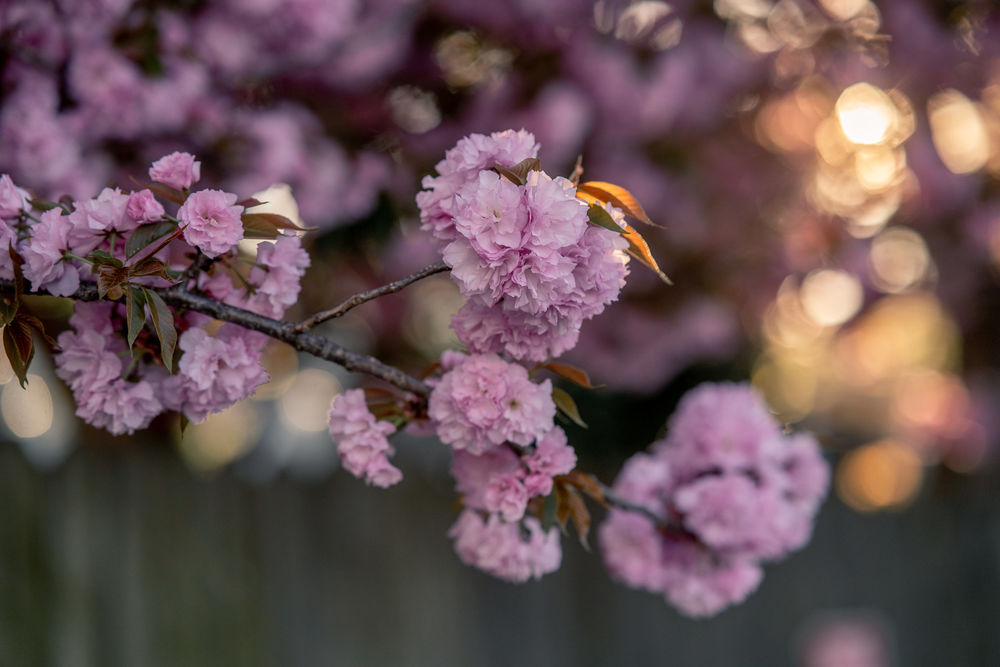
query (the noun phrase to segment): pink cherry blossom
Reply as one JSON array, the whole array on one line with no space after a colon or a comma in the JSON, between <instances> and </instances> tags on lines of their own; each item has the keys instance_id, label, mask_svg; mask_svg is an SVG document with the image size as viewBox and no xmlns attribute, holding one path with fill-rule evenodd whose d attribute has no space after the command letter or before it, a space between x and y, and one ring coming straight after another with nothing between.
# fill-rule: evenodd
<instances>
[{"instance_id":1,"label":"pink cherry blossom","mask_svg":"<svg viewBox=\"0 0 1000 667\"><path fill-rule=\"evenodd\" d=\"M174 152L159 159L153 163L149 170L149 175L152 180L169 186L178 190L183 190L200 180L200 173L201 163L195 159L195 156L185 152Z\"/></svg>"},{"instance_id":2,"label":"pink cherry blossom","mask_svg":"<svg viewBox=\"0 0 1000 667\"><path fill-rule=\"evenodd\" d=\"M334 397L329 415L330 436L336 443L343 466L354 476L363 479L369 484L385 488L402 480L402 473L387 460L395 452L387 439L397 428L387 421L377 421L367 407L363 390L353 389Z\"/></svg>"},{"instance_id":3,"label":"pink cherry blossom","mask_svg":"<svg viewBox=\"0 0 1000 667\"><path fill-rule=\"evenodd\" d=\"M69 249L69 236L72 229L72 224L67 216L62 215L62 209L57 207L41 214L39 223L34 226L30 237L20 250L25 260L24 271L25 278L31 281L32 290L46 289L55 296L68 296L75 292L79 285L80 279L78 268L63 256Z\"/></svg>"},{"instance_id":4,"label":"pink cherry blossom","mask_svg":"<svg viewBox=\"0 0 1000 667\"><path fill-rule=\"evenodd\" d=\"M546 532L536 518L528 517L519 522L507 523L495 514L490 514L484 519L477 510L465 509L448 533L455 541L455 550L463 562L503 579L518 583L538 578L557 569L561 563L561 552L558 527L552 527Z\"/></svg>"},{"instance_id":5,"label":"pink cherry blossom","mask_svg":"<svg viewBox=\"0 0 1000 667\"><path fill-rule=\"evenodd\" d=\"M243 227L241 219L243 207L236 204L237 195L217 190L201 190L190 195L178 211L177 216L184 227L183 236L185 241L199 248L208 257L216 257L231 250L243 237Z\"/></svg>"},{"instance_id":6,"label":"pink cherry blossom","mask_svg":"<svg viewBox=\"0 0 1000 667\"><path fill-rule=\"evenodd\" d=\"M550 430L555 413L555 406L551 398L551 383L547 380L538 385L532 382L523 366L509 363L494 355L472 355L442 377L430 396L428 414L435 423L439 437L456 449L465 449L474 454L480 454L506 441L526 446Z\"/></svg>"}]
</instances>

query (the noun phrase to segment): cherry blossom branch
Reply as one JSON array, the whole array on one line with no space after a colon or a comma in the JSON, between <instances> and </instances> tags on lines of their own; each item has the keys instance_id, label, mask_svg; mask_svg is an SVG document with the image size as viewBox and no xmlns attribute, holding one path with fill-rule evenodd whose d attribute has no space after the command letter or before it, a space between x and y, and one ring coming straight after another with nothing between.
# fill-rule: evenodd
<instances>
[{"instance_id":1,"label":"cherry blossom branch","mask_svg":"<svg viewBox=\"0 0 1000 667\"><path fill-rule=\"evenodd\" d=\"M145 288L160 295L167 304L207 315L221 321L230 322L289 344L297 350L340 365L349 371L362 372L385 381L399 388L422 397L429 396L430 387L423 382L373 357L349 350L322 336L297 331L295 323L266 317L245 309L220 302L208 297L192 293L179 285L169 288ZM83 283L69 298L79 301L97 301L99 297L97 285L92 283ZM0 292L13 292L15 288L13 280L0 280ZM29 294L50 295L45 290Z\"/></svg>"},{"instance_id":2,"label":"cherry blossom branch","mask_svg":"<svg viewBox=\"0 0 1000 667\"><path fill-rule=\"evenodd\" d=\"M679 530L683 531L683 529L678 523L660 515L652 510L644 506L627 500L618 495L609 487L599 482L600 489L604 499L609 505L628 511L640 514L651 520L657 525L663 528L671 530Z\"/></svg>"},{"instance_id":3,"label":"cherry blossom branch","mask_svg":"<svg viewBox=\"0 0 1000 667\"><path fill-rule=\"evenodd\" d=\"M409 276L368 291L359 293L354 295L335 307L315 314L299 323L294 328L295 332L302 333L326 321L342 316L355 307L378 297L397 292L411 284L431 275L449 270L450 267L443 263L435 263L420 270Z\"/></svg>"}]
</instances>

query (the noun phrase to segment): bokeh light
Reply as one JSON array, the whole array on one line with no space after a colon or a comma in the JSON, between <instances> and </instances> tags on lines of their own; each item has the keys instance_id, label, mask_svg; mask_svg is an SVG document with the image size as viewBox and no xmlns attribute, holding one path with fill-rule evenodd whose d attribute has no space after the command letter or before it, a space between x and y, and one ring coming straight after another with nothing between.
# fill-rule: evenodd
<instances>
[{"instance_id":1,"label":"bokeh light","mask_svg":"<svg viewBox=\"0 0 1000 667\"><path fill-rule=\"evenodd\" d=\"M53 425L54 415L52 395L46 382L41 376L29 373L27 377L27 385L23 389L16 380L6 382L0 394L0 410L9 429L18 438L36 438L48 432Z\"/></svg>"},{"instance_id":2,"label":"bokeh light","mask_svg":"<svg viewBox=\"0 0 1000 667\"><path fill-rule=\"evenodd\" d=\"M923 475L923 465L918 455L909 446L893 440L885 439L862 446L846 454L837 467L835 480L838 496L854 509L864 512L899 509L912 502L920 487Z\"/></svg>"},{"instance_id":3,"label":"bokeh light","mask_svg":"<svg viewBox=\"0 0 1000 667\"><path fill-rule=\"evenodd\" d=\"M307 368L297 373L279 400L279 415L283 424L290 429L305 433L317 433L327 429L327 420L333 396L342 391L342 387L336 378L328 371L316 368Z\"/></svg>"},{"instance_id":4,"label":"bokeh light","mask_svg":"<svg viewBox=\"0 0 1000 667\"><path fill-rule=\"evenodd\" d=\"M876 145L887 139L893 127L897 113L896 107L885 92L867 83L857 83L844 90L836 103L836 113L841 128L847 139L856 144L865 145Z\"/></svg>"}]
</instances>

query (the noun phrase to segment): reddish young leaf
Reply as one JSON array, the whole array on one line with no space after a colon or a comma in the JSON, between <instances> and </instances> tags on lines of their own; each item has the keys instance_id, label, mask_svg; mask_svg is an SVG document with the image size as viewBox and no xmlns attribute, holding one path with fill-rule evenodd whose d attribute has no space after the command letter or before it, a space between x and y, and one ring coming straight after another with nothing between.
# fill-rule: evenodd
<instances>
[{"instance_id":1,"label":"reddish young leaf","mask_svg":"<svg viewBox=\"0 0 1000 667\"><path fill-rule=\"evenodd\" d=\"M157 336L160 342L161 358L168 372L172 372L172 362L178 338L175 327L172 312L169 307L155 291L143 288L143 292Z\"/></svg>"},{"instance_id":2,"label":"reddish young leaf","mask_svg":"<svg viewBox=\"0 0 1000 667\"><path fill-rule=\"evenodd\" d=\"M591 389L595 389L605 386L600 384L596 386L592 384L586 371L570 364L555 362L547 362L544 367L584 388Z\"/></svg>"},{"instance_id":3,"label":"reddish young leaf","mask_svg":"<svg viewBox=\"0 0 1000 667\"><path fill-rule=\"evenodd\" d=\"M40 335L41 335L46 342L53 347L58 347L58 346L55 340L45 332L44 323L37 317L29 313L21 312L18 317L24 324L33 329Z\"/></svg>"},{"instance_id":4,"label":"reddish young leaf","mask_svg":"<svg viewBox=\"0 0 1000 667\"><path fill-rule=\"evenodd\" d=\"M567 474L558 477L559 480L578 488L600 504L606 507L607 503L600 483L593 475L575 470Z\"/></svg>"},{"instance_id":5,"label":"reddish young leaf","mask_svg":"<svg viewBox=\"0 0 1000 667\"><path fill-rule=\"evenodd\" d=\"M174 281L168 273L168 268L166 264L159 259L149 258L137 265L129 268L129 275L134 276L158 276L170 281Z\"/></svg>"},{"instance_id":6,"label":"reddish young leaf","mask_svg":"<svg viewBox=\"0 0 1000 667\"><path fill-rule=\"evenodd\" d=\"M127 240L125 247L126 259L130 258L151 245L156 241L166 236L175 230L177 226L176 223L165 221L156 223L143 225L134 230Z\"/></svg>"},{"instance_id":7,"label":"reddish young leaf","mask_svg":"<svg viewBox=\"0 0 1000 667\"><path fill-rule=\"evenodd\" d=\"M263 238L274 238L279 234L279 230L314 231L317 227L300 227L287 217L274 213L245 213L241 216L246 236L253 238L258 238L262 236L250 236L254 234L263 235Z\"/></svg>"},{"instance_id":8,"label":"reddish young leaf","mask_svg":"<svg viewBox=\"0 0 1000 667\"><path fill-rule=\"evenodd\" d=\"M588 181L578 185L578 190L590 195L602 202L607 202L620 209L625 213L649 225L658 226L649 217L634 196L625 188L610 183L598 181Z\"/></svg>"},{"instance_id":9,"label":"reddish young leaf","mask_svg":"<svg viewBox=\"0 0 1000 667\"><path fill-rule=\"evenodd\" d=\"M241 206L245 208L251 208L262 205L269 202L263 202L252 197L235 202L237 206Z\"/></svg>"},{"instance_id":10,"label":"reddish young leaf","mask_svg":"<svg viewBox=\"0 0 1000 667\"><path fill-rule=\"evenodd\" d=\"M128 278L128 269L124 267L117 267L110 264L102 264L96 267L98 291L100 298L108 297L114 300L121 297L122 292L121 287Z\"/></svg>"},{"instance_id":11,"label":"reddish young leaf","mask_svg":"<svg viewBox=\"0 0 1000 667\"><path fill-rule=\"evenodd\" d=\"M126 292L126 303L127 325L128 330L127 337L129 346L131 347L144 326L145 322L145 298L143 294L144 290L137 287L129 287Z\"/></svg>"},{"instance_id":12,"label":"reddish young leaf","mask_svg":"<svg viewBox=\"0 0 1000 667\"><path fill-rule=\"evenodd\" d=\"M541 169L540 162L537 158L528 158L511 167L507 167L499 164L494 165L493 170L511 182L517 185L525 185L528 173L532 171L537 171Z\"/></svg>"},{"instance_id":13,"label":"reddish young leaf","mask_svg":"<svg viewBox=\"0 0 1000 667\"><path fill-rule=\"evenodd\" d=\"M3 339L5 352L12 369L19 381L21 388L25 387L27 383L27 372L33 357L34 352L31 334L31 329L21 318L16 318L13 322L3 328Z\"/></svg>"},{"instance_id":14,"label":"reddish young leaf","mask_svg":"<svg viewBox=\"0 0 1000 667\"><path fill-rule=\"evenodd\" d=\"M583 421L575 402L569 394L560 388L553 386L552 395L553 401L559 410L575 423L583 428L587 428L587 424Z\"/></svg>"},{"instance_id":15,"label":"reddish young leaf","mask_svg":"<svg viewBox=\"0 0 1000 667\"><path fill-rule=\"evenodd\" d=\"M589 532L591 524L591 518L585 503L582 498L576 490L572 488L567 488L567 499L570 510L570 515L579 538L581 544L585 550L590 551L588 540Z\"/></svg>"}]
</instances>

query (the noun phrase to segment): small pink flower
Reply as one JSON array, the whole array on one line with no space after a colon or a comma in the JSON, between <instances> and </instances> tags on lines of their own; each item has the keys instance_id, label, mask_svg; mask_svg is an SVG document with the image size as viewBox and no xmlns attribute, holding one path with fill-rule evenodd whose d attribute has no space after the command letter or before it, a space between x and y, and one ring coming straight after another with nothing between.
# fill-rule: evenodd
<instances>
[{"instance_id":1,"label":"small pink flower","mask_svg":"<svg viewBox=\"0 0 1000 667\"><path fill-rule=\"evenodd\" d=\"M236 205L237 195L217 190L203 190L191 194L179 210L177 216L184 226L183 238L186 242L201 249L204 254L210 257L216 257L231 250L243 237L243 229L241 217L244 207Z\"/></svg>"},{"instance_id":2,"label":"small pink flower","mask_svg":"<svg viewBox=\"0 0 1000 667\"><path fill-rule=\"evenodd\" d=\"M387 421L377 421L374 415L368 410L363 390L353 389L334 397L329 415L329 432L337 447L344 468L353 475L365 480L368 484L385 488L402 480L402 472L387 460L395 452L386 437L396 431L395 427Z\"/></svg>"},{"instance_id":3,"label":"small pink flower","mask_svg":"<svg viewBox=\"0 0 1000 667\"><path fill-rule=\"evenodd\" d=\"M185 152L175 152L161 158L153 163L149 171L149 175L152 180L169 186L178 190L182 190L188 188L200 179L200 171L201 163L195 160L195 156Z\"/></svg>"},{"instance_id":4,"label":"small pink flower","mask_svg":"<svg viewBox=\"0 0 1000 667\"><path fill-rule=\"evenodd\" d=\"M499 513L504 520L508 522L516 521L524 516L528 498L528 494L524 484L515 474L495 476L487 487L484 498L487 510Z\"/></svg>"},{"instance_id":5,"label":"small pink flower","mask_svg":"<svg viewBox=\"0 0 1000 667\"><path fill-rule=\"evenodd\" d=\"M161 219L165 212L163 207L155 198L152 192L148 189L144 189L139 191L131 193L128 198L126 205L126 214L133 220L144 223L152 222Z\"/></svg>"}]
</instances>

